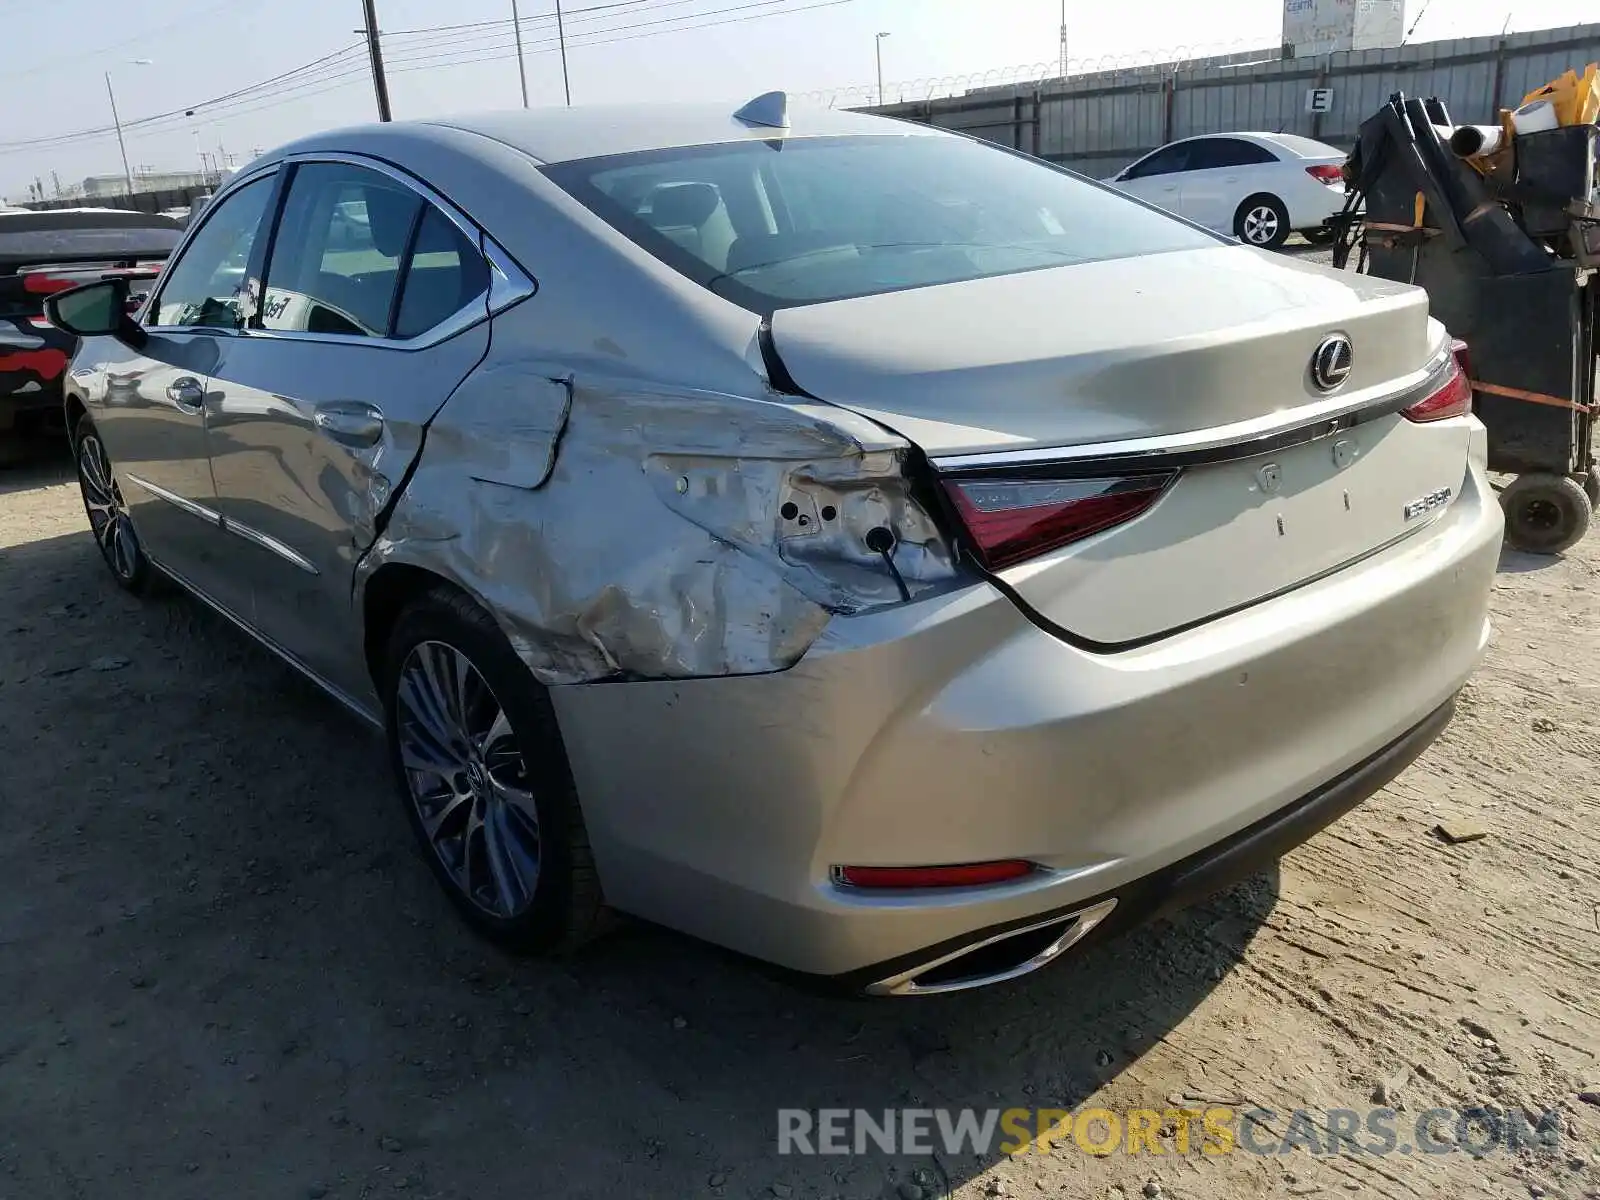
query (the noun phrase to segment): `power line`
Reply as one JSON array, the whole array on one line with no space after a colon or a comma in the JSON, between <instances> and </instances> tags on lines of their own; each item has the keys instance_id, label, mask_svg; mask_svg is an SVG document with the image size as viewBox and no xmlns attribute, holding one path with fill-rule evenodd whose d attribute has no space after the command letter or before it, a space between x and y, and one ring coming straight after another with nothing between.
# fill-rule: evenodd
<instances>
[{"instance_id":1,"label":"power line","mask_svg":"<svg viewBox=\"0 0 1600 1200\"><path fill-rule=\"evenodd\" d=\"M368 73L363 42L356 42L266 79L189 106L122 123L125 134L147 135L168 132L198 119L217 120L247 115L284 101L308 98L350 86ZM790 0L753 0L742 4L584 30L568 37L571 44L580 48L614 44L670 34L842 6L856 0L826 0L793 6ZM391 57L391 74L505 60L517 55L513 40L432 54L401 53ZM0 144L0 155L55 148L110 137L116 132L110 125ZM524 43L534 54L555 53L559 39L551 37ZM575 14L637 6L640 0L570 10ZM668 0L656 8L674 6L691 0ZM430 50L426 43L406 48L409 52Z\"/></svg>"}]
</instances>

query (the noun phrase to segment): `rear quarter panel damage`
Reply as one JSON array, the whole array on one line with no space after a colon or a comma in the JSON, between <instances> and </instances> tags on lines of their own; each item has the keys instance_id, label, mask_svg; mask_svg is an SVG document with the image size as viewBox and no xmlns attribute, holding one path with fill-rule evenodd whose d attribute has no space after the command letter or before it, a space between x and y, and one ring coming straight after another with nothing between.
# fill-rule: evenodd
<instances>
[{"instance_id":1,"label":"rear quarter panel damage","mask_svg":"<svg viewBox=\"0 0 1600 1200\"><path fill-rule=\"evenodd\" d=\"M489 370L464 384L432 421L418 466L358 574L357 589L387 562L421 567L453 580L491 610L534 675L547 685L610 678L677 678L775 671L796 663L835 615L903 602L893 572L864 542L866 531L885 525L895 534L894 565L912 599L949 586L958 577L951 550L903 475L908 444L863 417L770 393L758 398L644 384L633 378L567 375L526 363Z\"/></svg>"}]
</instances>

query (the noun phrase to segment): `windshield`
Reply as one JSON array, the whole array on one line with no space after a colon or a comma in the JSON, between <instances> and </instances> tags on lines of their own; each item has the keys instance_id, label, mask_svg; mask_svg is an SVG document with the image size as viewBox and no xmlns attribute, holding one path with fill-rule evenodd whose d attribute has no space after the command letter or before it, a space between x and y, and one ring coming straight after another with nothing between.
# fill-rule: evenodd
<instances>
[{"instance_id":1,"label":"windshield","mask_svg":"<svg viewBox=\"0 0 1600 1200\"><path fill-rule=\"evenodd\" d=\"M774 139L579 160L545 168L553 181L649 252L710 290L763 316L781 308L1072 264L1215 246L1219 239L1066 171L964 137L892 136Z\"/></svg>"}]
</instances>

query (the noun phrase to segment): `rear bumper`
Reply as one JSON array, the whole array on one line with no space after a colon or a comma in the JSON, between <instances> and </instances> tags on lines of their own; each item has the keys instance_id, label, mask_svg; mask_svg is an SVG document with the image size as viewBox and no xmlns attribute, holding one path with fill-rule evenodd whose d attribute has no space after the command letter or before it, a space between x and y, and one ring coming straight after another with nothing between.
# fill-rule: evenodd
<instances>
[{"instance_id":1,"label":"rear bumper","mask_svg":"<svg viewBox=\"0 0 1600 1200\"><path fill-rule=\"evenodd\" d=\"M1379 786L1438 731L1434 721L1477 664L1487 638L1487 601L1502 533L1500 511L1476 460L1455 503L1428 528L1348 569L1251 608L1139 649L1100 655L1071 646L1039 628L989 585L876 614L838 620L791 671L751 677L552 688L606 894L616 907L810 974L855 978L1112 896L1120 902L1103 927L1111 930L1160 908L1157 892L1180 904L1241 863L1280 853ZM1012 858L1032 860L1042 869L1010 885L933 892L866 893L833 883L833 865L928 865Z\"/></svg>"},{"instance_id":2,"label":"rear bumper","mask_svg":"<svg viewBox=\"0 0 1600 1200\"><path fill-rule=\"evenodd\" d=\"M1041 922L1105 908L1108 913L1070 947L1074 949L1126 932L1166 914L1178 912L1266 868L1386 786L1427 749L1448 725L1456 709L1454 697L1376 754L1306 796L1216 844L1115 891L1074 902L1059 911L979 931L889 962L871 965L834 978L842 989L894 994L883 982L904 977L914 979L920 966L959 954L976 943L993 944ZM1010 970L1003 977L1016 978L1028 971Z\"/></svg>"}]
</instances>

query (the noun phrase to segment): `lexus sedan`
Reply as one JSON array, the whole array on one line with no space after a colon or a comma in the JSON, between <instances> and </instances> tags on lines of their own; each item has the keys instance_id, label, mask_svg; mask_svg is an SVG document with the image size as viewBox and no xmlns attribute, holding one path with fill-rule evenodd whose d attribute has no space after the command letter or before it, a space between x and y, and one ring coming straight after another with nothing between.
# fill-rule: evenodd
<instances>
[{"instance_id":1,"label":"lexus sedan","mask_svg":"<svg viewBox=\"0 0 1600 1200\"><path fill-rule=\"evenodd\" d=\"M1437 736L1482 650L1501 527L1467 381L1421 290L1286 260L1228 241L1069 172L961 135L861 114L796 112L774 93L741 107L637 107L504 113L322 133L264 156L229 181L185 236L152 296L131 314L116 278L51 297L51 319L79 337L65 400L88 519L111 575L127 590L173 579L384 732L403 809L436 879L472 924L518 948L560 950L627 912L871 994L918 994L1007 979L1259 868L1381 787Z\"/></svg>"},{"instance_id":2,"label":"lexus sedan","mask_svg":"<svg viewBox=\"0 0 1600 1200\"><path fill-rule=\"evenodd\" d=\"M1317 244L1332 241L1333 231L1327 220L1344 208L1347 196L1341 167L1347 156L1334 146L1291 134L1239 133L1193 137L1170 143L1135 162L1111 180L1115 187L1214 230L1231 234L1250 245L1276 250L1296 231Z\"/></svg>"}]
</instances>

